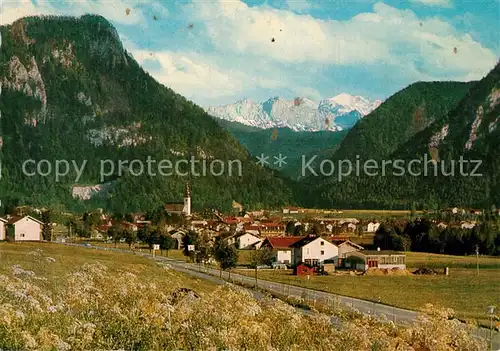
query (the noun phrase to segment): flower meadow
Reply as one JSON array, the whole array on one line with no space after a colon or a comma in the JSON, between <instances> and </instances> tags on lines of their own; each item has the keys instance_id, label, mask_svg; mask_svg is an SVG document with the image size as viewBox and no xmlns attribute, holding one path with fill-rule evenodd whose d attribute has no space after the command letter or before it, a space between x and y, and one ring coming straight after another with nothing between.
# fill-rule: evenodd
<instances>
[{"instance_id":1,"label":"flower meadow","mask_svg":"<svg viewBox=\"0 0 500 351\"><path fill-rule=\"evenodd\" d=\"M253 350L487 350L486 343L473 338L462 323L448 318L454 311L425 306L418 322L408 326L400 326L390 322L356 314L337 313L336 318L341 323L331 323L331 315L326 312L305 315L285 302L270 297L257 300L247 290L230 284L218 286L198 281L145 258L128 255L49 245L36 245L0 244L0 349L7 350Z\"/></svg>"}]
</instances>

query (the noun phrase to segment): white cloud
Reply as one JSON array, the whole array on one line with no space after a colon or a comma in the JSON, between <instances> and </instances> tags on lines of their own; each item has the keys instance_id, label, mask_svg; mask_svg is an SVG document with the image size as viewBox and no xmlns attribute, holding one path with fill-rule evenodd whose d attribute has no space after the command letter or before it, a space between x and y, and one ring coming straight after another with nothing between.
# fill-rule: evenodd
<instances>
[{"instance_id":1,"label":"white cloud","mask_svg":"<svg viewBox=\"0 0 500 351\"><path fill-rule=\"evenodd\" d=\"M26 15L53 14L81 15L87 13L97 13L117 23L135 25L128 27L118 26L125 47L157 80L198 103L210 104L222 101L228 103L245 96L265 98L264 94L282 94L286 97L303 96L318 100L343 87L366 90L379 95L417 80L468 80L479 79L495 65L497 57L487 48L467 34L459 31L451 24L439 18L419 18L413 11L397 9L382 3L375 4L371 12L361 13L347 20L320 20L305 13L311 4L307 0L288 1L288 9L274 9L269 6L251 7L238 0L193 1L175 13L175 20L180 23L194 23L194 29L172 34L166 33L155 27L144 30L148 25L141 8L143 3L139 0L94 1L90 0L73 1L63 5L45 0L38 0L38 7L29 0L13 0L4 3L0 18L0 24L6 24ZM148 4L160 18L174 15L159 2ZM350 73L368 72L359 82L344 77ZM165 50L151 49L148 45ZM149 36L154 36L154 46ZM376 84L388 84L383 88Z\"/></svg>"},{"instance_id":2,"label":"white cloud","mask_svg":"<svg viewBox=\"0 0 500 351\"><path fill-rule=\"evenodd\" d=\"M182 95L199 103L206 105L212 104L212 101L223 101L227 103L234 102L234 100L253 95L256 90L286 91L293 96L306 96L313 99L321 99L321 96L317 90L304 84L297 84L293 76L287 75L277 67L257 63L244 66L236 64L228 65L221 61L219 56L204 55L194 52L148 51L136 49L129 41L127 49L140 64L146 67L149 73L161 83L171 88ZM148 69L151 66L159 67Z\"/></svg>"},{"instance_id":3,"label":"white cloud","mask_svg":"<svg viewBox=\"0 0 500 351\"><path fill-rule=\"evenodd\" d=\"M308 0L286 0L285 2L288 8L289 9L296 12L301 13L303 13L311 9L316 7L316 5L312 3Z\"/></svg>"},{"instance_id":4,"label":"white cloud","mask_svg":"<svg viewBox=\"0 0 500 351\"><path fill-rule=\"evenodd\" d=\"M414 3L418 3L426 6L445 7L452 7L452 3L451 0L409 0Z\"/></svg>"},{"instance_id":5,"label":"white cloud","mask_svg":"<svg viewBox=\"0 0 500 351\"><path fill-rule=\"evenodd\" d=\"M179 93L189 98L193 98L202 95L206 98L211 99L237 94L241 92L247 87L244 85L252 79L243 72L222 69L212 62L207 62L206 58L202 57L195 53L163 51L159 52L153 52L141 50L132 50L132 54L137 61L142 65L147 63L147 61L155 61L161 66L161 70L152 70L150 73L160 82L170 87Z\"/></svg>"},{"instance_id":6,"label":"white cloud","mask_svg":"<svg viewBox=\"0 0 500 351\"><path fill-rule=\"evenodd\" d=\"M405 67L409 65L419 66L420 71L434 78L460 79L466 77L480 78L496 64L496 57L491 51L472 39L469 35L458 32L452 25L437 18L420 19L411 10L400 10L382 3L375 4L372 12L359 14L348 20L342 21L317 19L307 15L299 15L289 11L274 9L267 7L250 7L240 1L229 1L219 0L212 2L204 1L196 3L194 15L199 20L205 23L207 33L211 38L213 44L221 53L259 58L264 58L285 64L298 64L302 63L336 65L365 65L370 64L389 65L401 70L400 74L404 74Z\"/></svg>"},{"instance_id":7,"label":"white cloud","mask_svg":"<svg viewBox=\"0 0 500 351\"><path fill-rule=\"evenodd\" d=\"M73 1L66 3L56 3L61 6L55 6L47 0L38 0L36 5L30 0L10 0L3 3L0 18L0 25L10 24L21 17L43 15L69 15L78 16L86 14L97 14L102 16L111 21L122 24L136 25L144 22L144 16L138 6L141 1L107 0L94 1L90 0L83 0ZM130 10L127 16L127 9Z\"/></svg>"}]
</instances>

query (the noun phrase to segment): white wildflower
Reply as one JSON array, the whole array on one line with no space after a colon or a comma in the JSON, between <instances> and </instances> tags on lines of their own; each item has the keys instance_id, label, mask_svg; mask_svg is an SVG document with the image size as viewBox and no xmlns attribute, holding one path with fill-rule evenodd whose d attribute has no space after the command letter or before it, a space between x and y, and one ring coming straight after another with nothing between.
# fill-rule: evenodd
<instances>
[{"instance_id":1,"label":"white wildflower","mask_svg":"<svg viewBox=\"0 0 500 351\"><path fill-rule=\"evenodd\" d=\"M22 276L35 277L36 275L34 271L30 271L22 269L20 265L13 265L12 268L13 274L17 276Z\"/></svg>"},{"instance_id":2,"label":"white wildflower","mask_svg":"<svg viewBox=\"0 0 500 351\"><path fill-rule=\"evenodd\" d=\"M38 250L28 252L27 255L38 257L42 256L41 255L41 251L40 249L36 249Z\"/></svg>"},{"instance_id":3,"label":"white wildflower","mask_svg":"<svg viewBox=\"0 0 500 351\"><path fill-rule=\"evenodd\" d=\"M35 339L30 333L26 331L22 331L21 335L23 339L25 346L28 349L32 349L37 348L38 345Z\"/></svg>"}]
</instances>

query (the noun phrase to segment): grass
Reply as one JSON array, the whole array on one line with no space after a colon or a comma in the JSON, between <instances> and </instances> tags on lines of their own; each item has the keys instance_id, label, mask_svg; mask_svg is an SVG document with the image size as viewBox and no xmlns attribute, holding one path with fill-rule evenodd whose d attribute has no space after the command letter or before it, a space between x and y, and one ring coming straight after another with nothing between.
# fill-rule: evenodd
<instances>
[{"instance_id":1,"label":"grass","mask_svg":"<svg viewBox=\"0 0 500 351\"><path fill-rule=\"evenodd\" d=\"M458 318L470 321L474 320L484 325L488 325L488 319L486 313L487 305L500 305L500 269L491 269L480 271L479 277L474 270L461 268L451 269L450 276L439 275L435 276L372 276L368 275L360 276L341 275L313 276L309 281L303 277L293 276L291 270L265 270L259 272L259 278L333 293L377 302L378 297L381 303L407 309L418 310L427 303L431 302L435 305L454 309ZM253 272L245 270L238 270L238 273L253 275Z\"/></svg>"},{"instance_id":2,"label":"grass","mask_svg":"<svg viewBox=\"0 0 500 351\"><path fill-rule=\"evenodd\" d=\"M112 272L127 271L139 275L149 282L168 283L173 278L165 276L165 270L155 262L149 259L127 253L120 253L70 246L46 243L0 243L0 273L10 273L13 265L20 264L23 269L33 271L38 275L47 277L46 288L55 289L60 282L77 267L87 263L101 263L107 266ZM182 281L183 286L199 291L210 291L216 288L213 284L179 273L178 282ZM56 260L52 263L45 260L40 260L34 253L36 249L41 249L44 257L50 257Z\"/></svg>"},{"instance_id":3,"label":"grass","mask_svg":"<svg viewBox=\"0 0 500 351\"><path fill-rule=\"evenodd\" d=\"M461 268L476 269L477 260L475 256L459 256L436 254L416 252L407 252L407 264L408 268L416 268L420 267L435 268L442 268L446 267L455 268ZM500 258L491 256L479 256L479 266L480 270L487 269L500 269Z\"/></svg>"},{"instance_id":4,"label":"grass","mask_svg":"<svg viewBox=\"0 0 500 351\"><path fill-rule=\"evenodd\" d=\"M334 218L356 218L366 220L382 219L391 218L398 218L396 219L409 218L411 215L411 211L407 210L361 210L363 209L355 210L344 210L340 209L341 213L326 213L322 210L314 209L306 209L304 213L292 214L273 213L273 215L282 216L287 216L299 218L304 219L315 217ZM419 215L424 213L421 211L416 211L415 214Z\"/></svg>"},{"instance_id":5,"label":"grass","mask_svg":"<svg viewBox=\"0 0 500 351\"><path fill-rule=\"evenodd\" d=\"M407 265L409 269L422 267L438 269L450 267L450 276L439 275L435 276L418 275L412 276L354 276L346 275L324 276L315 276L309 281L301 277L293 276L291 271L273 270L264 270L258 273L260 278L334 293L346 296L375 301L380 297L382 303L408 309L417 310L426 303L431 301L435 304L444 307L453 308L460 319L467 320L474 320L486 326L490 325L486 313L486 308L490 305L500 306L500 258L488 256L479 256L479 276L476 271L476 256L458 256L413 252L407 252ZM252 275L254 273L240 269L239 273Z\"/></svg>"},{"instance_id":6,"label":"grass","mask_svg":"<svg viewBox=\"0 0 500 351\"><path fill-rule=\"evenodd\" d=\"M451 349L445 347L453 339L459 349L486 349L484 345L458 329L456 324L448 320L448 313L429 307L428 320L407 327L396 326L363 316L348 316L340 331L330 324L330 318L307 318L282 302L274 300L257 301L247 292L236 290L229 286L217 286L171 270L152 260L131 254L46 243L0 243L0 349L37 349L44 350L67 349L80 350L103 349L163 350L170 349L292 349L343 350L393 349L389 345L403 345L404 350L417 345L427 349ZM360 281L371 282L373 291L383 282L382 277L369 277L365 280L352 280L362 277L338 277L336 284L331 284L337 277L313 277L310 287L321 289L327 286L356 291ZM279 272L261 272L261 278L268 274L268 279L289 280L296 284L305 284L304 280ZM176 287L193 288L201 297L170 298L170 294ZM491 283L496 270L484 270L493 275L487 278ZM488 304L488 299L477 296L478 300ZM474 279L469 277L463 284L471 284ZM300 298L295 300L299 306L303 303ZM437 300L427 296L427 302ZM357 335L354 339L346 336Z\"/></svg>"},{"instance_id":7,"label":"grass","mask_svg":"<svg viewBox=\"0 0 500 351\"><path fill-rule=\"evenodd\" d=\"M327 276L314 276L310 281L292 275L291 271L273 270L263 270L258 273L260 278L334 293L374 301L379 297L382 303L398 307L417 310L430 301L437 305L454 309L460 319L467 320L475 320L487 326L486 307L490 305L500 306L500 300L497 296L500 292L500 258L484 256L479 256L479 277L476 272L476 256L457 256L412 252L407 252L407 265L408 269L423 267L438 269L450 267L450 276L428 276L424 275L414 276L349 276L345 275ZM238 265L243 266L249 265L250 250L239 250ZM168 257L180 260L187 260L181 250L169 250ZM238 273L253 275L253 271L243 270L237 270ZM128 244L117 244L119 248L128 248ZM114 247L114 244L108 244L98 243L103 246ZM166 257L167 253L163 251L162 255Z\"/></svg>"}]
</instances>

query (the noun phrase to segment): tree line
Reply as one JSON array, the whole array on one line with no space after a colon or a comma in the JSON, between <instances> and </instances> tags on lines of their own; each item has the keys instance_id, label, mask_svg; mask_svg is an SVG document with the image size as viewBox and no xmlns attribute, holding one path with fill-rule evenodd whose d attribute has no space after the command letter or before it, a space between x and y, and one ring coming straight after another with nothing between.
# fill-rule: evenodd
<instances>
[{"instance_id":1,"label":"tree line","mask_svg":"<svg viewBox=\"0 0 500 351\"><path fill-rule=\"evenodd\" d=\"M449 225L445 228L440 226L428 219L416 219L405 224L395 221L389 221L381 224L375 235L374 245L382 249L388 250L424 252L443 254L458 255L468 255L475 254L478 249L479 254L500 256L500 228L499 221L495 220L484 221L476 225L471 229L462 228L458 225Z\"/></svg>"}]
</instances>

